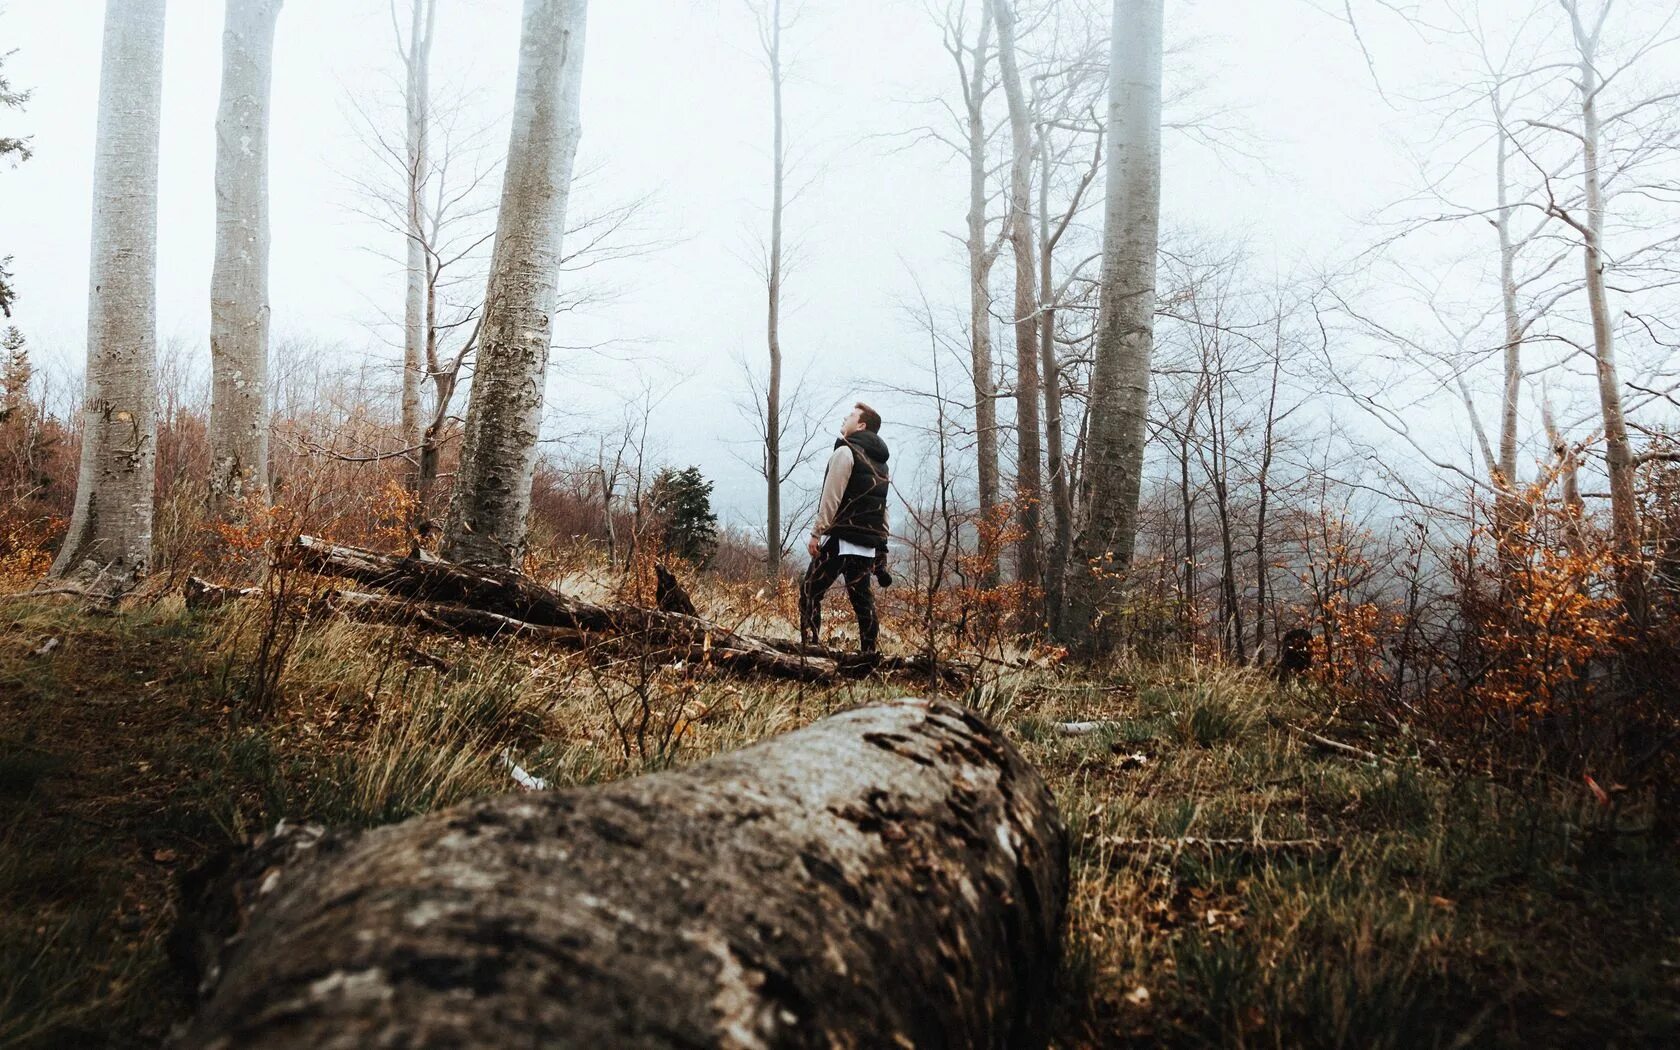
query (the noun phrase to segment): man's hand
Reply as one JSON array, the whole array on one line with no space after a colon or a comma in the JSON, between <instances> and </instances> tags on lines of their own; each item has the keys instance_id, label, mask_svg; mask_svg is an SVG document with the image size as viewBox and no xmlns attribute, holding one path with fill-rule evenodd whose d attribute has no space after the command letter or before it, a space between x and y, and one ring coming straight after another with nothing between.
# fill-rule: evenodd
<instances>
[{"instance_id":1,"label":"man's hand","mask_svg":"<svg viewBox=\"0 0 1680 1050\"><path fill-rule=\"evenodd\" d=\"M812 535L809 539L807 546L808 553L813 559L818 555L820 543L819 539L816 535Z\"/></svg>"}]
</instances>

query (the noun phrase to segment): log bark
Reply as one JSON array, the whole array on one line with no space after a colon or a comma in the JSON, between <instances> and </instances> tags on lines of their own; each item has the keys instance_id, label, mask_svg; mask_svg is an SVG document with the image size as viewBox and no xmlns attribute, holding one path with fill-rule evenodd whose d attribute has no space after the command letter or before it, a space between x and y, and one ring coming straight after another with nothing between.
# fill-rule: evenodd
<instances>
[{"instance_id":1,"label":"log bark","mask_svg":"<svg viewBox=\"0 0 1680 1050\"><path fill-rule=\"evenodd\" d=\"M207 898L213 923L240 931L213 956L201 987L208 997L181 1042L187 1048L430 1046L681 1047L1028 1047L1044 1045L1068 883L1067 837L1045 784L998 732L964 709L938 702L900 700L835 716L799 731L688 768L594 788L512 795L476 802L353 837L285 827L244 858Z\"/></svg>"}]
</instances>

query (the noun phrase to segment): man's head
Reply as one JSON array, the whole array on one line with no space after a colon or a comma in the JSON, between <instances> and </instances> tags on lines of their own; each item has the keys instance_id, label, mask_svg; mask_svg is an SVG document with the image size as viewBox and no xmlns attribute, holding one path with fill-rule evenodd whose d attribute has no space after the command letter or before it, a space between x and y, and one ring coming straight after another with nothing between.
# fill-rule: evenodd
<instances>
[{"instance_id":1,"label":"man's head","mask_svg":"<svg viewBox=\"0 0 1680 1050\"><path fill-rule=\"evenodd\" d=\"M882 420L879 414L865 403L858 402L844 419L841 430L841 437L848 437L861 431L879 432Z\"/></svg>"}]
</instances>

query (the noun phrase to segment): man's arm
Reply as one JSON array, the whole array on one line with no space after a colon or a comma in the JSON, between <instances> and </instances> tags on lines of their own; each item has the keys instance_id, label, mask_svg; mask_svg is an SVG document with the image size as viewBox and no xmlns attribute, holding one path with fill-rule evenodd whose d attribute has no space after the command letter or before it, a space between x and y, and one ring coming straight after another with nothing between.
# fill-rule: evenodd
<instances>
[{"instance_id":1,"label":"man's arm","mask_svg":"<svg viewBox=\"0 0 1680 1050\"><path fill-rule=\"evenodd\" d=\"M832 526L851 475L854 462L853 454L849 446L842 446L835 450L828 463L819 503L817 516L812 531L812 539L817 540Z\"/></svg>"}]
</instances>

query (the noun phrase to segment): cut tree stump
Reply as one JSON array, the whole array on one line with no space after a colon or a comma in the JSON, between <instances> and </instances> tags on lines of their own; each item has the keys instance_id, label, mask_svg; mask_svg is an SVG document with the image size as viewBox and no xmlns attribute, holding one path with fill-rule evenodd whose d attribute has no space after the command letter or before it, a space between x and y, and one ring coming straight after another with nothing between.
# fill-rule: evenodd
<instances>
[{"instance_id":1,"label":"cut tree stump","mask_svg":"<svg viewBox=\"0 0 1680 1050\"><path fill-rule=\"evenodd\" d=\"M234 935L212 956L201 985L207 998L179 1044L187 1048L542 1047L620 1048L1037 1047L1045 1044L1068 885L1068 840L1047 786L1002 735L967 710L943 702L906 699L852 711L688 768L597 787L497 797L352 836L284 826L241 859L193 911Z\"/></svg>"},{"instance_id":2,"label":"cut tree stump","mask_svg":"<svg viewBox=\"0 0 1680 1050\"><path fill-rule=\"evenodd\" d=\"M376 596L348 592L352 597L339 602L346 612L363 618L446 626L461 633L493 636L505 632L571 645L591 645L618 639L668 649L678 659L803 681L828 682L852 673L876 670L920 675L954 686L966 685L967 677L959 668L924 657L885 657L867 664L856 663L855 656L827 648L742 634L696 616L628 605L605 605L587 602L546 587L511 569L396 557L303 536L292 547L299 568L354 580L408 600L381 605Z\"/></svg>"}]
</instances>

